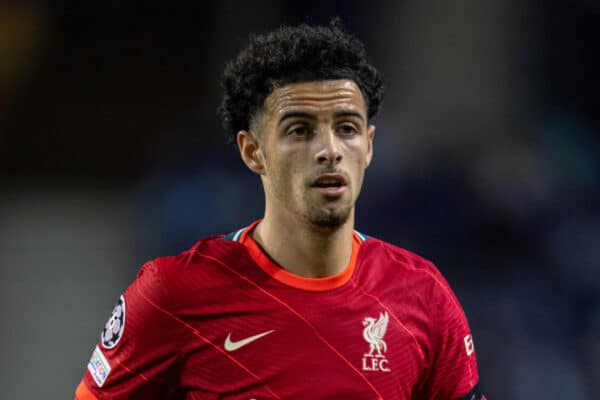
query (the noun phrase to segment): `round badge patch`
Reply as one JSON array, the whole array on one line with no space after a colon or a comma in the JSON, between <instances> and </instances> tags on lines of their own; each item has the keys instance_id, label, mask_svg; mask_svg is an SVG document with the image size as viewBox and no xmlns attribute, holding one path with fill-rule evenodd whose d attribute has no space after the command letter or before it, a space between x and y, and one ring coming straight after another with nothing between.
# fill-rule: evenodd
<instances>
[{"instance_id":1,"label":"round badge patch","mask_svg":"<svg viewBox=\"0 0 600 400\"><path fill-rule=\"evenodd\" d=\"M103 330L101 336L101 341L103 348L110 349L116 346L122 336L125 325L125 301L123 296L121 295L118 302L115 306L110 317Z\"/></svg>"}]
</instances>

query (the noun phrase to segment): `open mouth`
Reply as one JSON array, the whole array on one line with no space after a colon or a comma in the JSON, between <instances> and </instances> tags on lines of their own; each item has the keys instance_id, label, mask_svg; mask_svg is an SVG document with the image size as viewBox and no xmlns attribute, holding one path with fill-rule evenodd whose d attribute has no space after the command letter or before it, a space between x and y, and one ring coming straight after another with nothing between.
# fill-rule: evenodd
<instances>
[{"instance_id":1,"label":"open mouth","mask_svg":"<svg viewBox=\"0 0 600 400\"><path fill-rule=\"evenodd\" d=\"M344 176L340 174L324 174L320 176L313 182L312 187L322 194L328 196L333 197L341 195L346 189L346 180Z\"/></svg>"}]
</instances>

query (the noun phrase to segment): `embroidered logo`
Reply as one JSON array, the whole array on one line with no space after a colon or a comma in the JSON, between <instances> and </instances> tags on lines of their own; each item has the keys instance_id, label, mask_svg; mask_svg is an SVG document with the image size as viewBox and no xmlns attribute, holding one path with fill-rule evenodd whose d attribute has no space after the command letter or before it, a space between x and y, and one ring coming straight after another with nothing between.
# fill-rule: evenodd
<instances>
[{"instance_id":1,"label":"embroidered logo","mask_svg":"<svg viewBox=\"0 0 600 400\"><path fill-rule=\"evenodd\" d=\"M362 370L366 371L379 372L377 371L390 372L389 363L385 355L387 351L387 345L384 339L389 320L388 312L380 313L378 319L370 317L364 318L363 323L364 328L363 333L363 337L369 345L369 352L364 354L362 360Z\"/></svg>"},{"instance_id":2,"label":"embroidered logo","mask_svg":"<svg viewBox=\"0 0 600 400\"><path fill-rule=\"evenodd\" d=\"M240 340L235 342L231 340L231 334L228 335L224 343L225 350L229 352L234 351L263 337L275 331L271 330Z\"/></svg>"},{"instance_id":3,"label":"embroidered logo","mask_svg":"<svg viewBox=\"0 0 600 400\"><path fill-rule=\"evenodd\" d=\"M125 300L123 296L121 296L118 302L115 306L110 317L105 326L101 334L101 342L103 347L110 350L116 346L122 336L125 325Z\"/></svg>"},{"instance_id":4,"label":"embroidered logo","mask_svg":"<svg viewBox=\"0 0 600 400\"><path fill-rule=\"evenodd\" d=\"M88 364L88 369L92 377L98 386L98 387L102 387L108 377L111 370L110 365L97 345L94 351Z\"/></svg>"}]
</instances>

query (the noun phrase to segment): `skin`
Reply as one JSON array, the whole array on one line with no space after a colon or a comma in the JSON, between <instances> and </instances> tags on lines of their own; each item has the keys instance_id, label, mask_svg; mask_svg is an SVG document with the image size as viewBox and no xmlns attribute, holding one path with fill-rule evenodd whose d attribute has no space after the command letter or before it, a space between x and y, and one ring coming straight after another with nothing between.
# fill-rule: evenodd
<instances>
[{"instance_id":1,"label":"skin","mask_svg":"<svg viewBox=\"0 0 600 400\"><path fill-rule=\"evenodd\" d=\"M287 84L277 88L267 97L262 111L251 126L251 131L238 131L237 142L241 157L247 166L261 177L265 195L265 217L252 233L253 237L273 260L290 272L305 277L317 278L339 274L348 264L351 256L355 206L362 184L365 170L371 162L375 127L368 124L365 101L359 87L352 80L333 80ZM345 188L333 192L317 188L313 185L324 174L337 174L345 179Z\"/></svg>"}]
</instances>

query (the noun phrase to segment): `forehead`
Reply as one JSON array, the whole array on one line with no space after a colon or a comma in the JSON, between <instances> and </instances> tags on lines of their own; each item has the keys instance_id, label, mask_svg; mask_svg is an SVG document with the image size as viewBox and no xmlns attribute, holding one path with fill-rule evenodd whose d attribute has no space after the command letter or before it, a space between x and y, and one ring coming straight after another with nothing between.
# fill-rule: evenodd
<instances>
[{"instance_id":1,"label":"forehead","mask_svg":"<svg viewBox=\"0 0 600 400\"><path fill-rule=\"evenodd\" d=\"M362 115L366 115L366 108L364 98L357 84L351 80L330 80L326 81L316 81L293 83L276 88L265 100L265 110L268 115L276 118L287 112L292 111L300 111L318 114L338 111L343 110L349 110L358 112Z\"/></svg>"}]
</instances>

